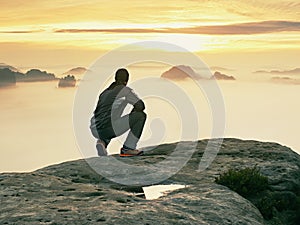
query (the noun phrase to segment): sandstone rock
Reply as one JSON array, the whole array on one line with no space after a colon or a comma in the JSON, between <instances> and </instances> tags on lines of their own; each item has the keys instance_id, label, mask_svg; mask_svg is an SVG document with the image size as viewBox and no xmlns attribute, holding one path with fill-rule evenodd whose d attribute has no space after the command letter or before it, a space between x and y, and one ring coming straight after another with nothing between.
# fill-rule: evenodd
<instances>
[{"instance_id":1,"label":"sandstone rock","mask_svg":"<svg viewBox=\"0 0 300 225\"><path fill-rule=\"evenodd\" d=\"M225 139L217 156L209 168L202 172L198 172L198 165L207 144L207 140L198 141L196 149L188 163L176 174L161 183L166 184L174 183L188 185L187 188L177 190L155 200L147 200L137 196L143 189L139 186L127 186L114 183L92 170L85 160L78 160L51 166L29 173L6 173L0 174L0 193L1 205L0 224L211 224L266 224L259 210L249 201L227 188L214 182L216 176L230 168L243 168L257 165L263 175L268 177L272 188L275 192L292 198L300 193L300 156L288 148L275 143L252 141L246 141L235 139ZM144 156L130 158L110 157L127 164L140 166L150 165L162 161L170 155L177 143L161 145L153 149L149 147L144 149L146 152ZM91 158L89 162L99 162L100 158ZM191 142L185 142L182 146L190 146ZM113 170L108 164L106 170Z\"/></svg>"}]
</instances>

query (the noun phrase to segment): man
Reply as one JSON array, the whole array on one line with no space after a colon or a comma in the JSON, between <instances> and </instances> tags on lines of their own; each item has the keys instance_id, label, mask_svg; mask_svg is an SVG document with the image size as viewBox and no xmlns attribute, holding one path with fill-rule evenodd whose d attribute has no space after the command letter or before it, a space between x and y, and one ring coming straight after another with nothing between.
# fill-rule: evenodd
<instances>
[{"instance_id":1,"label":"man","mask_svg":"<svg viewBox=\"0 0 300 225\"><path fill-rule=\"evenodd\" d=\"M129 78L129 74L127 70L121 67L115 74L115 81L106 89L100 94L98 102L92 118L90 128L94 137L98 139L96 146L99 156L106 156L107 152L106 149L112 138L119 136L129 130L130 131L120 151L120 156L137 156L143 154L143 151L137 150L136 147L141 136L146 119L146 114L143 112L145 108L144 102L134 93L132 89L126 86ZM128 103L132 105L133 108L130 114L122 116L123 111Z\"/></svg>"}]
</instances>

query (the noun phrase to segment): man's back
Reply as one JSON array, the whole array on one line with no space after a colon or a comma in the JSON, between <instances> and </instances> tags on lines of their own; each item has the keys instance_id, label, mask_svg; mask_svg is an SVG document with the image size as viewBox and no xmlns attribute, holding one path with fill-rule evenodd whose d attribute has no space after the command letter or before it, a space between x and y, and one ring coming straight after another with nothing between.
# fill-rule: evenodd
<instances>
[{"instance_id":1,"label":"man's back","mask_svg":"<svg viewBox=\"0 0 300 225\"><path fill-rule=\"evenodd\" d=\"M118 98L122 97L118 95L120 92L125 86L123 85L118 85L116 86L112 84L110 87L106 89L100 94L96 109L95 109L94 113L96 125L99 128L104 128L110 126L111 126L111 121L112 107L117 98Z\"/></svg>"},{"instance_id":2,"label":"man's back","mask_svg":"<svg viewBox=\"0 0 300 225\"><path fill-rule=\"evenodd\" d=\"M132 89L122 84L118 85L114 82L106 89L101 93L98 102L97 106L94 113L96 125L99 129L111 126L112 120L119 118L122 114L125 108L128 103L133 105L135 110L140 111L144 110L145 107L143 102L132 90Z\"/></svg>"}]
</instances>

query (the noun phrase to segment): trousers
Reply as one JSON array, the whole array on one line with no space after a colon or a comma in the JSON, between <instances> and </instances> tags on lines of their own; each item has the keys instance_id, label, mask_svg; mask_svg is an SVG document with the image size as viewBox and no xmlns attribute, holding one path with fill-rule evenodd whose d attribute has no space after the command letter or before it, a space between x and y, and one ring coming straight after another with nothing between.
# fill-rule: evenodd
<instances>
[{"instance_id":1,"label":"trousers","mask_svg":"<svg viewBox=\"0 0 300 225\"><path fill-rule=\"evenodd\" d=\"M94 137L102 140L108 145L112 139L123 134L127 131L130 130L125 141L123 145L123 147L131 149L136 149L137 144L141 136L147 116L145 112L141 111L132 111L131 113L116 119L112 120L112 126L111 126L104 128L99 129L95 126L91 126L91 131Z\"/></svg>"}]
</instances>

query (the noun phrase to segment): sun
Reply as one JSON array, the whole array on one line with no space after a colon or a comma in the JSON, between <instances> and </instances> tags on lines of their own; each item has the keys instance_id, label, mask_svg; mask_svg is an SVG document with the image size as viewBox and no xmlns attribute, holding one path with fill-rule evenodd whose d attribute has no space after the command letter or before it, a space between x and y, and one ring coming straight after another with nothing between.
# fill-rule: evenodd
<instances>
[{"instance_id":1,"label":"sun","mask_svg":"<svg viewBox=\"0 0 300 225\"><path fill-rule=\"evenodd\" d=\"M211 50L213 46L212 45L212 41L210 36L190 34L163 34L158 37L155 37L156 41L160 41L167 42L171 44L177 45L187 50L187 51L194 52L204 51Z\"/></svg>"}]
</instances>

